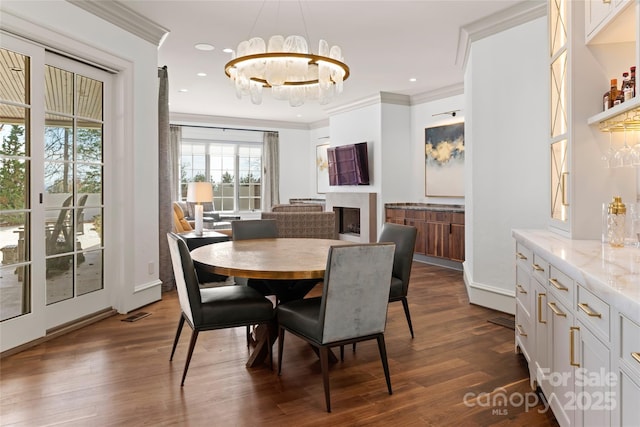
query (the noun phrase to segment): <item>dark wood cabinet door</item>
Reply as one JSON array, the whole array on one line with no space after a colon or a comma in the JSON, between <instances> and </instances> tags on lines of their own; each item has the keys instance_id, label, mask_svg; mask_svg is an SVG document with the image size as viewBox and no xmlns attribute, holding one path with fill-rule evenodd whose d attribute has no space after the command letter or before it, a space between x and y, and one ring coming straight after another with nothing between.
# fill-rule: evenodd
<instances>
[{"instance_id":1,"label":"dark wood cabinet door","mask_svg":"<svg viewBox=\"0 0 640 427\"><path fill-rule=\"evenodd\" d=\"M465 228L464 224L451 224L451 230L449 242L449 257L453 260L462 262L465 258Z\"/></svg>"},{"instance_id":2,"label":"dark wood cabinet door","mask_svg":"<svg viewBox=\"0 0 640 427\"><path fill-rule=\"evenodd\" d=\"M426 254L426 238L425 231L426 225L425 221L416 219L406 218L404 223L407 225L416 227L417 231L414 253L424 255Z\"/></svg>"},{"instance_id":3,"label":"dark wood cabinet door","mask_svg":"<svg viewBox=\"0 0 640 427\"><path fill-rule=\"evenodd\" d=\"M448 257L449 247L449 231L450 225L449 223L435 222L426 222L426 255L438 257Z\"/></svg>"}]
</instances>

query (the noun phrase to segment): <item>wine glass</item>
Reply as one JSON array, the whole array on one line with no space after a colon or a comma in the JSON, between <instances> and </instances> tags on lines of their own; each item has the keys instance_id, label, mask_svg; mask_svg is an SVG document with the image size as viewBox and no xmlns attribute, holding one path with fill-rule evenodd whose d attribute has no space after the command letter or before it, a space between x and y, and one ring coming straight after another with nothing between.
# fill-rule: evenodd
<instances>
[{"instance_id":1,"label":"wine glass","mask_svg":"<svg viewBox=\"0 0 640 427\"><path fill-rule=\"evenodd\" d=\"M606 164L608 168L610 168L614 167L613 162L616 151L613 147L612 138L612 132L613 134L611 127L609 127L609 145L608 149L602 157L602 160L607 163Z\"/></svg>"}]
</instances>

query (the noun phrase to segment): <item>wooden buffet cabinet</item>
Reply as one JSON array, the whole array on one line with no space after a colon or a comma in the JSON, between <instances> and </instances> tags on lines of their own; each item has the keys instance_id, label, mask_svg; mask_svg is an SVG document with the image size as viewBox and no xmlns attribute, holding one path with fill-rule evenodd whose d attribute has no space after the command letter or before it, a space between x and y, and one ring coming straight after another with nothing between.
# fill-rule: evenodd
<instances>
[{"instance_id":1,"label":"wooden buffet cabinet","mask_svg":"<svg viewBox=\"0 0 640 427\"><path fill-rule=\"evenodd\" d=\"M464 261L465 252L464 237L465 218L464 207L459 205L411 204L398 204L385 204L385 218L386 222L413 226L417 228L417 234L415 250L416 254L447 259L460 262Z\"/></svg>"}]
</instances>

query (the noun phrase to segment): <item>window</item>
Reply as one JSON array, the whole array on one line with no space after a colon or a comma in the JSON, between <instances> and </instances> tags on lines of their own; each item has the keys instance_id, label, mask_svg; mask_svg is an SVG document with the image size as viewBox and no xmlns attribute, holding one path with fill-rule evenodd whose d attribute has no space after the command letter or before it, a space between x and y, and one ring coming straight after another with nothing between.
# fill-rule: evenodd
<instances>
[{"instance_id":1,"label":"window","mask_svg":"<svg viewBox=\"0 0 640 427\"><path fill-rule=\"evenodd\" d=\"M216 142L205 141L184 137L190 133L183 127L183 138L181 146L181 166L180 177L181 199L186 199L188 183L196 181L207 181L213 183L214 195L214 210L220 212L236 212L261 210L262 152L262 142L236 142L232 141ZM261 133L251 132L256 134L261 137Z\"/></svg>"}]
</instances>

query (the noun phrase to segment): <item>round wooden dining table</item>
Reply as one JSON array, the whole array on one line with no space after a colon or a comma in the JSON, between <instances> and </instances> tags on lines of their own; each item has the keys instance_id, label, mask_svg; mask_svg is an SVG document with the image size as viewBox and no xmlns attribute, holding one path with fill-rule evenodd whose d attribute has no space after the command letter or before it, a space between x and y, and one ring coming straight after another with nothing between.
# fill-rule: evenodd
<instances>
[{"instance_id":1,"label":"round wooden dining table","mask_svg":"<svg viewBox=\"0 0 640 427\"><path fill-rule=\"evenodd\" d=\"M326 266L328 251L331 246L353 244L352 242L340 240L307 238L272 238L270 239L257 239L223 242L199 247L191 252L192 259L204 269L216 274L258 279L322 279Z\"/></svg>"},{"instance_id":2,"label":"round wooden dining table","mask_svg":"<svg viewBox=\"0 0 640 427\"><path fill-rule=\"evenodd\" d=\"M191 251L191 256L194 262L199 264L202 269L220 275L257 279L289 280L314 279L323 280L329 248L335 246L353 244L353 242L339 240L307 238L272 238L268 239L255 239L223 242L202 246ZM260 325L256 330L256 345L246 364L247 368L260 365L265 360L268 353L268 344L274 342L277 336L275 326L267 327ZM331 353L330 358L335 361L335 357Z\"/></svg>"}]
</instances>

